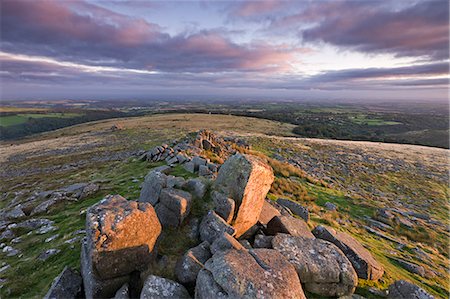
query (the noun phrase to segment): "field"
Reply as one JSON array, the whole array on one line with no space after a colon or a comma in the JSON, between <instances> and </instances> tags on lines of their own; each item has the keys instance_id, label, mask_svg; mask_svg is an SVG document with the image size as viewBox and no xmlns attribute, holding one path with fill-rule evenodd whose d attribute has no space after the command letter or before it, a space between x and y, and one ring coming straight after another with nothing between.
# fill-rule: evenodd
<instances>
[{"instance_id":1,"label":"field","mask_svg":"<svg viewBox=\"0 0 450 299\"><path fill-rule=\"evenodd\" d=\"M79 239L73 243L68 242L77 237L77 231L83 229L86 208L100 200L106 194L120 194L129 199L136 199L139 195L141 182L149 169L158 165L139 161L135 155L138 150L147 150L156 145L182 137L205 127L225 136L237 136L249 141L255 154L271 157L277 177L277 188L272 189L268 197L275 200L279 197L287 197L300 202L311 210L311 227L323 223L348 232L360 241L385 266L386 274L379 283L361 281L357 293L370 298L378 298L367 290L372 286L383 290L396 279L407 279L421 286L438 298L447 298L449 274L446 269L449 261L448 250L448 181L447 164L448 150L409 145L296 138L292 131L295 125L254 118L223 115L195 114L165 114L151 116L106 120L73 126L7 143L0 143L1 183L0 209L28 203L30 196L36 192L53 190L79 182L97 182L102 188L96 195L79 202L67 202L57 206L41 217L54 221L57 231L40 234L30 231L14 231L21 238L20 242L12 244L24 256L0 257L10 267L0 273L3 286L0 290L0 297L40 298L44 295L54 277L67 265L78 268L80 249ZM429 223L418 219L414 224L414 231L393 225L392 230L380 232L395 241L390 241L369 232L365 229L381 207L385 207L429 215L433 221ZM400 257L423 266L430 274L425 278L404 269L394 260ZM187 244L178 244L176 240L171 240L171 244L162 244L162 254L169 254L184 250ZM45 261L38 260L39 253L51 248L56 248L62 251ZM339 207L337 212L328 211L323 207L327 201ZM115 124L121 124L124 129L116 131L110 129ZM297 171L283 163L289 160ZM176 169L177 175L185 175L181 169ZM53 241L44 242L53 236ZM324 182L318 185L314 180Z\"/></svg>"},{"instance_id":2,"label":"field","mask_svg":"<svg viewBox=\"0 0 450 299\"><path fill-rule=\"evenodd\" d=\"M21 113L19 114L7 116L0 116L0 126L5 126L5 127L22 124L27 122L29 119L48 118L72 118L77 117L83 115L79 113L25 113Z\"/></svg>"}]
</instances>

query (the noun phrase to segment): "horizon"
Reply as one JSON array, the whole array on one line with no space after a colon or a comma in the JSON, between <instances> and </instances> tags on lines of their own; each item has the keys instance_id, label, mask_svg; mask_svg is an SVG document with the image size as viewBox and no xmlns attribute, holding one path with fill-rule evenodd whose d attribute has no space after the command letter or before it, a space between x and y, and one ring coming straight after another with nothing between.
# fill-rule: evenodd
<instances>
[{"instance_id":1,"label":"horizon","mask_svg":"<svg viewBox=\"0 0 450 299\"><path fill-rule=\"evenodd\" d=\"M16 1L6 0L1 2L1 84L0 97L1 101L56 100L132 100L149 101L176 99L212 101L244 100L308 102L312 101L361 102L372 103L439 102L448 101L449 65L449 2L440 0L418 1L331 1L309 2L279 1L185 1L181 2L137 1Z\"/></svg>"}]
</instances>

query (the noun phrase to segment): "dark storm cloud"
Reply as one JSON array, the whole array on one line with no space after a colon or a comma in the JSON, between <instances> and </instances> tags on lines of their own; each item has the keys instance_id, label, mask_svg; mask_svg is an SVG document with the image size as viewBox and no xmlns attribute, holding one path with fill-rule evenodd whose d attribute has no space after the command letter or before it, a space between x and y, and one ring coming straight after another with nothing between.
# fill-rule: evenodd
<instances>
[{"instance_id":1,"label":"dark storm cloud","mask_svg":"<svg viewBox=\"0 0 450 299\"><path fill-rule=\"evenodd\" d=\"M289 68L288 62L298 50L285 46L274 46L262 43L246 45L235 44L228 39L219 31L208 30L174 36L164 33L158 25L110 11L88 3L77 1L39 1L7 0L2 2L2 18L1 22L2 50L6 52L49 56L54 58L87 64L162 71L217 72L233 70L270 72Z\"/></svg>"},{"instance_id":2,"label":"dark storm cloud","mask_svg":"<svg viewBox=\"0 0 450 299\"><path fill-rule=\"evenodd\" d=\"M323 2L316 3L301 13L279 20L277 26L285 26L294 24L298 22L313 22L316 24L311 28L303 30L300 34L305 42L322 42L331 44L339 47L350 48L358 51L372 53L393 53L399 56L426 56L433 59L444 59L449 57L449 2L444 0L432 0L428 1L420 1L413 5L395 10L382 5L384 1L376 2L371 1Z\"/></svg>"}]
</instances>

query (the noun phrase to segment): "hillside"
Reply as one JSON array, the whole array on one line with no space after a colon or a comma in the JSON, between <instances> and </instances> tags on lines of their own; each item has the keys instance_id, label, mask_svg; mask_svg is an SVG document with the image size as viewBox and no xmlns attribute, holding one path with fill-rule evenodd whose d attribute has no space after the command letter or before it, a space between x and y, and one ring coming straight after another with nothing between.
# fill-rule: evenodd
<instances>
[{"instance_id":1,"label":"hillside","mask_svg":"<svg viewBox=\"0 0 450 299\"><path fill-rule=\"evenodd\" d=\"M54 279L66 265L79 270L81 243L84 232L87 208L98 202L108 194L119 194L127 199L139 198L144 177L151 169L166 164L162 162L150 162L139 159L144 152L165 143L171 144L203 129L212 130L216 135L242 141L242 151L265 158L275 171L275 180L267 196L274 203L280 198L288 198L308 208L310 216L308 223L310 229L322 224L348 233L363 245L386 270L378 282L360 279L355 292L367 298L378 298L382 293L375 290L384 290L396 280L403 279L418 285L437 298L447 298L449 294L448 251L449 226L448 150L421 146L365 142L296 138L292 132L294 125L247 117L200 114L166 114L152 116L99 121L83 124L33 136L20 141L0 143L1 183L1 202L2 216L0 223L2 264L0 268L0 297L43 297ZM46 207L41 205L57 190L66 190L75 183L89 183L97 186L76 200L64 199ZM162 243L162 254L168 256L169 264L174 262L173 257L196 245L174 236ZM171 174L189 179L198 176L178 166L171 170ZM219 158L207 152L201 152L213 161L220 164ZM173 278L173 274L161 270L159 275ZM34 213L39 205L43 209ZM314 294L308 294L308 298L315 298Z\"/></svg>"}]
</instances>

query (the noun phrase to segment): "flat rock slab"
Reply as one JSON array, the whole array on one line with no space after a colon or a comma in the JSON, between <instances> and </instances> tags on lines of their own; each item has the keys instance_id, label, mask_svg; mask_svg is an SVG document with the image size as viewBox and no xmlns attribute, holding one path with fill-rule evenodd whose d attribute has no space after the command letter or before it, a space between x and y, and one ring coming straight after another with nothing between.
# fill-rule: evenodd
<instances>
[{"instance_id":1,"label":"flat rock slab","mask_svg":"<svg viewBox=\"0 0 450 299\"><path fill-rule=\"evenodd\" d=\"M108 196L97 204L88 209L86 217L87 248L89 257L98 276L103 279L126 275L145 266L151 259L155 244L161 232L161 225L152 206L148 203L129 201L119 195Z\"/></svg>"},{"instance_id":2,"label":"flat rock slab","mask_svg":"<svg viewBox=\"0 0 450 299\"><path fill-rule=\"evenodd\" d=\"M300 219L290 216L280 215L282 216L276 216L271 219L267 225L266 232L270 235L275 235L278 233L282 233L289 234L294 236L298 236L310 238L315 238L311 232L308 226L304 220Z\"/></svg>"},{"instance_id":3,"label":"flat rock slab","mask_svg":"<svg viewBox=\"0 0 450 299\"><path fill-rule=\"evenodd\" d=\"M306 291L317 294L321 296L341 296L353 294L358 282L358 278L356 273L351 264L339 248L333 244L323 240L300 237L296 237L285 234L277 234L272 241L272 247L279 252L294 266Z\"/></svg>"},{"instance_id":4,"label":"flat rock slab","mask_svg":"<svg viewBox=\"0 0 450 299\"><path fill-rule=\"evenodd\" d=\"M195 297L199 298L306 298L304 294L298 277L293 266L278 252L270 249L257 249L249 251L237 250L221 251L215 254L205 265L205 269L200 272L197 280Z\"/></svg>"},{"instance_id":5,"label":"flat rock slab","mask_svg":"<svg viewBox=\"0 0 450 299\"><path fill-rule=\"evenodd\" d=\"M403 280L399 280L390 285L389 288L388 298L391 299L434 299L434 297L421 288L413 284Z\"/></svg>"},{"instance_id":6,"label":"flat rock slab","mask_svg":"<svg viewBox=\"0 0 450 299\"><path fill-rule=\"evenodd\" d=\"M310 220L309 219L309 213L307 208L302 206L298 203L288 199L280 198L278 200L277 198L277 203L287 208L294 214L302 218L306 221Z\"/></svg>"},{"instance_id":7,"label":"flat rock slab","mask_svg":"<svg viewBox=\"0 0 450 299\"><path fill-rule=\"evenodd\" d=\"M236 204L237 213L232 223L236 230L236 238L243 234L258 221L259 216L263 207L264 201L274 179L273 171L271 167L258 157L249 155L236 154L231 157L220 167L214 187L217 191L224 193L227 197L232 198Z\"/></svg>"},{"instance_id":8,"label":"flat rock slab","mask_svg":"<svg viewBox=\"0 0 450 299\"><path fill-rule=\"evenodd\" d=\"M376 280L382 277L384 270L383 266L374 259L371 253L356 240L348 234L337 231L332 228L324 226L317 226L313 231L313 233L316 237L330 242L334 244L345 254L352 264L358 275L361 279Z\"/></svg>"}]
</instances>

